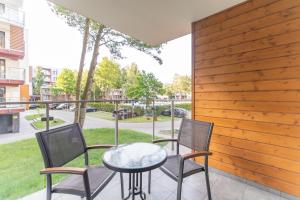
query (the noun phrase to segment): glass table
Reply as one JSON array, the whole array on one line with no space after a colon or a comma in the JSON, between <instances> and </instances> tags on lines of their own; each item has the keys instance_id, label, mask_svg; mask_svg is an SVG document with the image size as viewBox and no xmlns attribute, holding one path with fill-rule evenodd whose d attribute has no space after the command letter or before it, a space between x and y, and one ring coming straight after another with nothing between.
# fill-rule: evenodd
<instances>
[{"instance_id":1,"label":"glass table","mask_svg":"<svg viewBox=\"0 0 300 200\"><path fill-rule=\"evenodd\" d=\"M129 193L127 197L123 198L123 190L122 193L122 198L125 200L130 198L130 196L134 200L136 195L140 195L141 199L146 199L146 195L142 188L142 172L150 171L163 165L167 159L167 152L161 147L157 145L149 143L132 143L118 146L111 149L105 152L103 156L103 162L106 167L114 171L122 173L129 173Z\"/></svg>"}]
</instances>

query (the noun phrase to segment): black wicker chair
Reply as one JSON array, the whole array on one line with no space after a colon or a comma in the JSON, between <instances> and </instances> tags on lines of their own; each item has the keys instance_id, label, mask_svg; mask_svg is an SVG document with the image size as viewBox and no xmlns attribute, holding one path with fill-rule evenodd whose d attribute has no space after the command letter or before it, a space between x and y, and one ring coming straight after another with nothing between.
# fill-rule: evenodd
<instances>
[{"instance_id":1,"label":"black wicker chair","mask_svg":"<svg viewBox=\"0 0 300 200\"><path fill-rule=\"evenodd\" d=\"M51 200L52 193L62 193L76 195L84 197L88 200L93 200L109 182L116 173L103 166L90 167L88 164L88 150L104 148L111 148L113 145L102 145L86 146L86 145L80 126L77 124L72 124L47 131L36 133L36 137L45 163L45 168L39 172L46 175L47 185L47 200ZM64 167L64 165L83 154L85 155L85 163L86 167L84 168ZM52 174L72 174L62 181L54 186L52 186Z\"/></svg>"},{"instance_id":2,"label":"black wicker chair","mask_svg":"<svg viewBox=\"0 0 300 200\"><path fill-rule=\"evenodd\" d=\"M155 143L171 141L177 143L177 154L169 156L166 162L160 169L172 179L178 182L177 195L177 200L181 199L182 182L184 178L185 178L196 173L204 171L205 172L208 197L209 200L211 200L211 196L209 179L208 168L208 156L212 154L209 151L209 145L213 127L213 123L198 121L187 119L183 119L181 125L177 139L168 139L156 140L152 142ZM187 147L195 151L195 152L183 155L179 155L179 146L181 145ZM193 160L190 160L200 156L204 156L204 166L200 165ZM151 172L149 172L149 180L148 188L150 194L151 180Z\"/></svg>"}]
</instances>

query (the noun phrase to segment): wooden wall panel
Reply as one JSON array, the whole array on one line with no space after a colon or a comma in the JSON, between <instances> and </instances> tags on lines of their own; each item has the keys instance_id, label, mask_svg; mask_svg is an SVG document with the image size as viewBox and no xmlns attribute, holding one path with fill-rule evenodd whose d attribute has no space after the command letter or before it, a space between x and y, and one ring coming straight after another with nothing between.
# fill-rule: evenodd
<instances>
[{"instance_id":1,"label":"wooden wall panel","mask_svg":"<svg viewBox=\"0 0 300 200\"><path fill-rule=\"evenodd\" d=\"M11 25L10 26L10 48L15 50L24 51L24 33L23 28L17 26Z\"/></svg>"},{"instance_id":2,"label":"wooden wall panel","mask_svg":"<svg viewBox=\"0 0 300 200\"><path fill-rule=\"evenodd\" d=\"M193 117L197 120L211 121L215 123L211 146L213 154L210 162L211 166L287 193L300 197L300 38L300 0L251 0L192 24L193 74Z\"/></svg>"}]
</instances>

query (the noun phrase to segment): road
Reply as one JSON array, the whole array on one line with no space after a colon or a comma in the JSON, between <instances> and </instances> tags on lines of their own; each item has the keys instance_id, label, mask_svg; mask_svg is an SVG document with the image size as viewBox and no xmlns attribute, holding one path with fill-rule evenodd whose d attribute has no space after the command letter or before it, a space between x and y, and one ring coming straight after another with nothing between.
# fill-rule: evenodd
<instances>
[{"instance_id":1,"label":"road","mask_svg":"<svg viewBox=\"0 0 300 200\"><path fill-rule=\"evenodd\" d=\"M32 110L20 113L20 133L10 134L0 134L0 144L4 144L12 142L35 137L35 133L39 131L35 130L25 118L26 115L36 113L36 111L30 111ZM97 118L89 116L86 117L84 128L115 128L115 123L116 122ZM126 123L119 121L119 129L130 129L147 133L152 135L153 129L152 122L142 123ZM66 123L64 125L73 123L74 112L68 111L61 111L55 110L50 112L50 116L53 116L57 118L63 119ZM159 135L158 133L162 130L171 130L171 121L166 122L155 122L155 135ZM175 122L175 128L179 128L180 124L180 119Z\"/></svg>"}]
</instances>

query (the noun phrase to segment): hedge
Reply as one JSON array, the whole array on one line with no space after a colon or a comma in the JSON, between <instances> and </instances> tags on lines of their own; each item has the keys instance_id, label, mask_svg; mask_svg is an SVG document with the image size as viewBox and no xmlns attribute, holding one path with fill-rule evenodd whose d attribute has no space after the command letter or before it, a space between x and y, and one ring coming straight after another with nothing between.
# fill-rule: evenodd
<instances>
[{"instance_id":1,"label":"hedge","mask_svg":"<svg viewBox=\"0 0 300 200\"><path fill-rule=\"evenodd\" d=\"M100 103L89 103L89 106L93 107L99 110L100 111L108 112L112 113L115 109L115 104L113 103L102 102ZM144 106L134 106L134 112L137 113L138 116L141 116L145 114L146 113L152 113L151 109L145 110ZM163 111L171 108L171 105L169 104L165 105L159 105L155 106L155 111L157 115L161 115L159 114ZM175 102L175 107L178 108L182 108L190 111L191 109L191 103L182 103L176 104ZM131 110L133 106L129 105L119 105L119 109L124 109Z\"/></svg>"}]
</instances>

